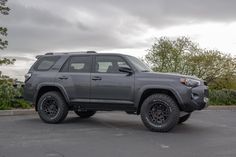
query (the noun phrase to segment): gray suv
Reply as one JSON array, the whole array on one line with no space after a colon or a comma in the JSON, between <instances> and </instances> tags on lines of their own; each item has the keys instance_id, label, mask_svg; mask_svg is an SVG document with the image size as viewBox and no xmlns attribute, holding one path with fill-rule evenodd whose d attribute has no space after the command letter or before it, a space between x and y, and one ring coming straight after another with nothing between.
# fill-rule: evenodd
<instances>
[{"instance_id":1,"label":"gray suv","mask_svg":"<svg viewBox=\"0 0 236 157\"><path fill-rule=\"evenodd\" d=\"M24 98L33 104L41 119L47 123L58 123L63 121L66 117L69 110L73 110L80 118L88 118L94 115L98 111L108 111L119 110L124 111L129 114L141 115L141 118L145 126L152 131L165 132L169 131L177 124L186 121L194 110L201 110L207 106L208 96L208 88L202 80L192 76L188 76L177 74L153 72L143 63L138 59L132 56L114 53L97 53L92 50L87 52L69 53L48 53L44 55L36 56L37 60L25 76Z\"/></svg>"}]
</instances>

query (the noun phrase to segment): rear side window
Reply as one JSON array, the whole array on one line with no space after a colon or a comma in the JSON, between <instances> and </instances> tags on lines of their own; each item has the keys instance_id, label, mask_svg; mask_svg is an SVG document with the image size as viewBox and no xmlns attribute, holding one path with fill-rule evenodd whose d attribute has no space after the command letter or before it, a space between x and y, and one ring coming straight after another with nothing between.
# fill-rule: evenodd
<instances>
[{"instance_id":1,"label":"rear side window","mask_svg":"<svg viewBox=\"0 0 236 157\"><path fill-rule=\"evenodd\" d=\"M82 73L90 73L91 69L91 64L92 60L91 56L73 56L72 58L71 56L63 66L61 70L61 72L65 72Z\"/></svg>"},{"instance_id":2,"label":"rear side window","mask_svg":"<svg viewBox=\"0 0 236 157\"><path fill-rule=\"evenodd\" d=\"M52 68L53 65L57 62L60 57L58 56L52 56L48 57L44 57L38 61L34 67L35 70L38 71L47 71Z\"/></svg>"}]
</instances>

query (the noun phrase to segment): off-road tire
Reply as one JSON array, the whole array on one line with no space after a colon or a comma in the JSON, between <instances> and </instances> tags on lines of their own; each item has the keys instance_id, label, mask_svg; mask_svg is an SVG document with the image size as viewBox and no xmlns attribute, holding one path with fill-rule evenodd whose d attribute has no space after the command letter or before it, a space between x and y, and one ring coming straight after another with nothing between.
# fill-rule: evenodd
<instances>
[{"instance_id":1,"label":"off-road tire","mask_svg":"<svg viewBox=\"0 0 236 157\"><path fill-rule=\"evenodd\" d=\"M51 91L44 94L40 97L38 102L37 105L37 109L39 116L41 119L43 121L47 123L53 123L53 124L62 122L66 117L68 113L68 107L63 97L60 93L55 91ZM45 102L48 101L51 99L55 100L55 103L54 102L50 104L55 104L55 106L57 109L57 113L56 111L55 116L51 117L49 116L49 112L51 112L44 108L51 105L49 104L51 103ZM50 111L50 107L48 107L49 109ZM47 104L49 105L46 105Z\"/></svg>"},{"instance_id":2,"label":"off-road tire","mask_svg":"<svg viewBox=\"0 0 236 157\"><path fill-rule=\"evenodd\" d=\"M150 130L156 132L166 132L170 131L173 127L175 127L179 120L180 111L176 102L171 96L164 94L153 94L145 99L141 107L141 118L145 126ZM153 110L153 106L156 105L157 105L159 109L157 110L154 116L160 116L162 113L168 116L165 121L161 124L157 124L150 120L150 115ZM165 106L165 110L162 112L162 108L164 108ZM162 117L161 120L163 119ZM168 109L168 113L167 111Z\"/></svg>"}]
</instances>

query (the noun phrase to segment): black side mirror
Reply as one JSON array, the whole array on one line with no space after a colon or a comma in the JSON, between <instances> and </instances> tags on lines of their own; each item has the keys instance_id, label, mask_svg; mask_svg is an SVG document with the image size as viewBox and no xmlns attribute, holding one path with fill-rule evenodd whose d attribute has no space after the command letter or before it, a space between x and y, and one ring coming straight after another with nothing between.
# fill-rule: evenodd
<instances>
[{"instance_id":1,"label":"black side mirror","mask_svg":"<svg viewBox=\"0 0 236 157\"><path fill-rule=\"evenodd\" d=\"M133 73L132 69L127 67L120 67L119 70L120 72L124 72L129 74L130 75Z\"/></svg>"}]
</instances>

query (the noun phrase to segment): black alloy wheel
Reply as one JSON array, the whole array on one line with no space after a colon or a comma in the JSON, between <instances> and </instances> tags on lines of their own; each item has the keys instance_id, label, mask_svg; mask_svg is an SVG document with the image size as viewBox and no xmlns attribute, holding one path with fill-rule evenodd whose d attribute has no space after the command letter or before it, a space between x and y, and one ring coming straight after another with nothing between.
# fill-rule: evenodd
<instances>
[{"instance_id":1,"label":"black alloy wheel","mask_svg":"<svg viewBox=\"0 0 236 157\"><path fill-rule=\"evenodd\" d=\"M68 113L68 107L63 97L59 92L53 91L45 93L41 96L37 104L37 107L38 113L40 117L44 122L49 123L59 123L63 121L66 117Z\"/></svg>"},{"instance_id":2,"label":"black alloy wheel","mask_svg":"<svg viewBox=\"0 0 236 157\"><path fill-rule=\"evenodd\" d=\"M55 118L55 117L58 113L59 110L56 99L54 97L48 96L50 97L46 97L43 101L42 104L42 108L45 113L50 118Z\"/></svg>"},{"instance_id":3,"label":"black alloy wheel","mask_svg":"<svg viewBox=\"0 0 236 157\"><path fill-rule=\"evenodd\" d=\"M151 95L145 99L141 107L141 118L144 124L149 130L157 132L167 132L176 126L179 120L180 111L176 102L171 96L165 94L159 93L161 94L155 94Z\"/></svg>"},{"instance_id":4,"label":"black alloy wheel","mask_svg":"<svg viewBox=\"0 0 236 157\"><path fill-rule=\"evenodd\" d=\"M150 104L149 111L149 115L148 117L151 122L157 125L160 125L165 123L168 118L170 113L170 109L168 105L165 103L161 101L156 101L158 102L154 102L151 106Z\"/></svg>"}]
</instances>

